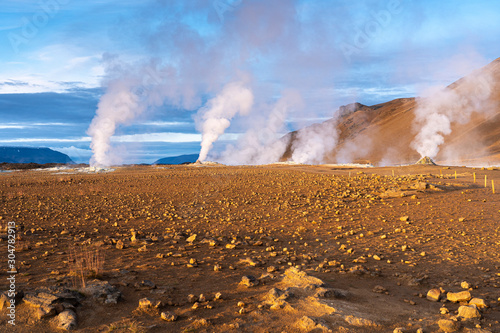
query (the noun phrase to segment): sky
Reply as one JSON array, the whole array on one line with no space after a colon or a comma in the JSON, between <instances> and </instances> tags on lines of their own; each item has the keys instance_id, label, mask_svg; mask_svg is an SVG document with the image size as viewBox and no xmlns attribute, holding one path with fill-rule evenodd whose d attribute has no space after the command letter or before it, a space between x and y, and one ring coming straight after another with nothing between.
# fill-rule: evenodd
<instances>
[{"instance_id":1,"label":"sky","mask_svg":"<svg viewBox=\"0 0 500 333\"><path fill-rule=\"evenodd\" d=\"M113 87L121 86L144 103L125 119L118 119L112 131L111 143L114 154L120 156L119 163L152 163L159 158L199 152L202 136L199 122L201 110L230 83L239 80L251 88L254 103L247 113L234 115L224 133L216 142L211 154L223 151L254 128L263 127L277 102L284 96L294 95L293 103L275 134L279 136L296 129L331 118L339 106L355 102L372 105L403 97L414 97L432 86L444 86L500 57L500 2L483 0L376 0L266 0L88 0L3 0L0 12L0 146L50 147L67 154L76 162L88 163L92 154L89 128L105 95L113 98Z\"/></svg>"}]
</instances>

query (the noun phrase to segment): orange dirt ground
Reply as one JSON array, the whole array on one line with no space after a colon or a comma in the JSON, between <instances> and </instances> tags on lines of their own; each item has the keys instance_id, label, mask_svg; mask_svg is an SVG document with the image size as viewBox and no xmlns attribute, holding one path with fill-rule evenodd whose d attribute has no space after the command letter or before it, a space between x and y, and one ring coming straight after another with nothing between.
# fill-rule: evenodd
<instances>
[{"instance_id":1,"label":"orange dirt ground","mask_svg":"<svg viewBox=\"0 0 500 333\"><path fill-rule=\"evenodd\" d=\"M8 220L17 223L16 261L17 265L16 289L27 293L41 287L60 286L77 289L69 255L76 250L97 249L106 258L96 278L108 281L122 292L124 298L115 305L104 305L88 297L77 308L78 332L295 332L330 330L334 332L391 332L400 326L403 332L439 332L439 319L458 319L461 331L500 332L500 224L500 171L458 167L416 166L358 169L317 166L274 165L251 167L203 166L148 166L118 167L115 172L96 174L66 174L60 171L19 171L0 174L0 220L3 232ZM323 312L318 310L322 305L298 291L283 309L270 309L263 300L271 288L283 286L283 274L291 266L324 281L326 285L349 294L346 298L326 297L329 307ZM462 281L470 283L472 296L484 299L488 307L481 310L482 319L456 318L459 303L431 302L425 298L429 289L442 287L445 291L462 291ZM55 318L37 319L33 308L21 303L17 306L15 329L8 324L4 309L1 314L0 332L55 332ZM158 311L170 311L179 315L175 322L162 321L158 312L136 310L140 299L145 297L163 302ZM2 237L2 289L7 291L7 241ZM252 275L261 281L259 285L249 288L238 284L244 275ZM188 300L188 294L205 295L207 301L199 301L197 310ZM300 322L304 315L324 324L312 328ZM137 286L143 280L154 281L155 289L145 289ZM492 194L491 179L497 183L497 194ZM131 241L131 229L137 232L136 241ZM115 248L118 241L124 242L124 249ZM442 306L450 311L446 314L439 313ZM190 243L186 239L195 234L196 238ZM356 322L348 320L349 316L361 319ZM213 300L219 291L223 299Z\"/></svg>"}]
</instances>

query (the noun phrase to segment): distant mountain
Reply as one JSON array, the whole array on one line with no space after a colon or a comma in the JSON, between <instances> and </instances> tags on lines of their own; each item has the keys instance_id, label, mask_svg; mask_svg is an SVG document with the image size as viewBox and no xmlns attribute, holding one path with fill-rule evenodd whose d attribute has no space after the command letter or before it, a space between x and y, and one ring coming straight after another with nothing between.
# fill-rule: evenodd
<instances>
[{"instance_id":1,"label":"distant mountain","mask_svg":"<svg viewBox=\"0 0 500 333\"><path fill-rule=\"evenodd\" d=\"M68 155L58 152L48 148L40 148L18 147L0 147L0 163L34 163L43 164L50 163L71 164L75 164Z\"/></svg>"},{"instance_id":2,"label":"distant mountain","mask_svg":"<svg viewBox=\"0 0 500 333\"><path fill-rule=\"evenodd\" d=\"M187 163L193 163L197 161L199 154L186 154L188 155L184 155L167 157L160 159L152 164L159 165L163 164L168 165L177 165Z\"/></svg>"},{"instance_id":3,"label":"distant mountain","mask_svg":"<svg viewBox=\"0 0 500 333\"><path fill-rule=\"evenodd\" d=\"M328 150L323 151L319 159L326 163L344 163L348 162L371 163L377 165L388 165L414 163L422 157L411 145L425 122L419 124L416 116L419 103L426 100L418 98L402 98L371 106L355 103L340 107L332 119L287 134L281 139L288 147L280 160L287 160L291 158L300 140L311 137L307 144L313 148L314 143L324 141L334 142ZM500 58L448 86L437 98L434 109L436 114L444 114L451 120L445 134L438 131L431 132L437 121L429 116L425 128L431 130L429 136L423 139L432 139L435 134L442 135L443 140L438 153L434 158L435 162L476 163L498 163L500 159ZM480 96L487 91L491 92L487 103L474 105L470 97ZM470 86L473 78L480 84ZM432 116L436 115L432 112L428 113Z\"/></svg>"}]
</instances>

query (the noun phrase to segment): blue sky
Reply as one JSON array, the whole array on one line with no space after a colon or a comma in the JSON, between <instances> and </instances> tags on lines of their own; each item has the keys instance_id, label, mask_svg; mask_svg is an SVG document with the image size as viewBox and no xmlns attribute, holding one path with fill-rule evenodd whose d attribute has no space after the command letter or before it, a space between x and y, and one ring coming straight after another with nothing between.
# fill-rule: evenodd
<instances>
[{"instance_id":1,"label":"blue sky","mask_svg":"<svg viewBox=\"0 0 500 333\"><path fill-rule=\"evenodd\" d=\"M446 85L500 56L500 1L449 0L439 1L307 0L177 0L149 1L3 0L0 13L0 145L52 147L69 154L77 162L87 162L91 154L89 136L86 132L95 114L99 100L106 91L109 79L141 75L141 85L148 73L135 70L153 62L155 68L172 69L175 73L175 86L153 106L131 121L118 127L112 142L124 155L124 163L152 162L161 157L198 152L201 138L193 120L198 109L239 73L250 76L256 100L250 118L265 117L267 108L288 89L299 92L304 104L289 114L283 132L330 118L338 106L356 101L370 105L401 97L415 96L429 86ZM223 150L226 144L248 130L249 117L239 116L234 119L226 134L216 145L216 150Z\"/></svg>"}]
</instances>

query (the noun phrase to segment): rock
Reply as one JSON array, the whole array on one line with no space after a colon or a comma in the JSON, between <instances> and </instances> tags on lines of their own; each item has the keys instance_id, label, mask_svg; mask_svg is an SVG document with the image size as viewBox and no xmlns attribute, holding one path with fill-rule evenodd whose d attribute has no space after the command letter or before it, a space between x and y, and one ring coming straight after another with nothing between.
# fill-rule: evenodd
<instances>
[{"instance_id":1,"label":"rock","mask_svg":"<svg viewBox=\"0 0 500 333\"><path fill-rule=\"evenodd\" d=\"M320 298L346 298L349 296L349 292L344 290L320 287L321 288L317 288L315 293L314 296Z\"/></svg>"},{"instance_id":2,"label":"rock","mask_svg":"<svg viewBox=\"0 0 500 333\"><path fill-rule=\"evenodd\" d=\"M399 327L397 329L396 327L393 331L393 333L403 333L405 332L404 329L405 328Z\"/></svg>"},{"instance_id":3,"label":"rock","mask_svg":"<svg viewBox=\"0 0 500 333\"><path fill-rule=\"evenodd\" d=\"M256 286L260 283L259 282L254 276L248 275L247 276L243 276L240 282L240 284L245 285L243 286L251 287Z\"/></svg>"},{"instance_id":4,"label":"rock","mask_svg":"<svg viewBox=\"0 0 500 333\"><path fill-rule=\"evenodd\" d=\"M83 288L82 292L96 299L102 300L106 304L116 304L121 297L121 292L117 288L113 286L107 281L94 280L87 283L86 288Z\"/></svg>"},{"instance_id":5,"label":"rock","mask_svg":"<svg viewBox=\"0 0 500 333\"><path fill-rule=\"evenodd\" d=\"M194 234L192 235L186 239L186 242L191 243L193 243L195 240L197 236L197 234Z\"/></svg>"},{"instance_id":6,"label":"rock","mask_svg":"<svg viewBox=\"0 0 500 333\"><path fill-rule=\"evenodd\" d=\"M469 305L474 305L478 308L480 309L488 307L487 306L487 305L484 300L484 299L477 298L473 298L469 301Z\"/></svg>"},{"instance_id":7,"label":"rock","mask_svg":"<svg viewBox=\"0 0 500 333\"><path fill-rule=\"evenodd\" d=\"M155 289L156 287L155 283L149 280L141 280L141 281L134 284L134 287L138 289Z\"/></svg>"},{"instance_id":8,"label":"rock","mask_svg":"<svg viewBox=\"0 0 500 333\"><path fill-rule=\"evenodd\" d=\"M426 296L428 300L432 301L437 302L440 300L441 296L441 290L436 288L432 289L427 292L427 296Z\"/></svg>"},{"instance_id":9,"label":"rock","mask_svg":"<svg viewBox=\"0 0 500 333\"><path fill-rule=\"evenodd\" d=\"M56 315L57 313L55 307L51 306L40 306L37 310L36 315L38 319L45 319Z\"/></svg>"},{"instance_id":10,"label":"rock","mask_svg":"<svg viewBox=\"0 0 500 333\"><path fill-rule=\"evenodd\" d=\"M71 330L76 328L77 326L77 318L76 314L73 310L67 309L62 312L57 316L58 324L58 328L60 329L67 330Z\"/></svg>"},{"instance_id":11,"label":"rock","mask_svg":"<svg viewBox=\"0 0 500 333\"><path fill-rule=\"evenodd\" d=\"M139 300L139 308L143 309L154 308L159 308L162 304L162 302L149 299L150 298L143 298Z\"/></svg>"},{"instance_id":12,"label":"rock","mask_svg":"<svg viewBox=\"0 0 500 333\"><path fill-rule=\"evenodd\" d=\"M219 292L218 291L215 295L214 300L218 300L222 299L222 294Z\"/></svg>"},{"instance_id":13,"label":"rock","mask_svg":"<svg viewBox=\"0 0 500 333\"><path fill-rule=\"evenodd\" d=\"M400 216L400 221L405 222L409 221L409 216L402 216L401 218Z\"/></svg>"},{"instance_id":14,"label":"rock","mask_svg":"<svg viewBox=\"0 0 500 333\"><path fill-rule=\"evenodd\" d=\"M475 305L463 305L465 306L460 306L458 310L458 314L459 316L467 319L476 318L480 318L481 316L480 312L479 311Z\"/></svg>"},{"instance_id":15,"label":"rock","mask_svg":"<svg viewBox=\"0 0 500 333\"><path fill-rule=\"evenodd\" d=\"M462 281L461 284L461 288L466 289L468 289L472 287L472 285L466 281Z\"/></svg>"},{"instance_id":16,"label":"rock","mask_svg":"<svg viewBox=\"0 0 500 333\"><path fill-rule=\"evenodd\" d=\"M348 272L352 274L361 275L366 274L368 273L368 269L365 266L361 265L358 265L351 267Z\"/></svg>"},{"instance_id":17,"label":"rock","mask_svg":"<svg viewBox=\"0 0 500 333\"><path fill-rule=\"evenodd\" d=\"M438 325L442 331L448 333L455 332L460 329L460 322L455 321L447 319L442 319L438 321Z\"/></svg>"},{"instance_id":18,"label":"rock","mask_svg":"<svg viewBox=\"0 0 500 333\"><path fill-rule=\"evenodd\" d=\"M119 240L116 242L116 248L120 250L124 248L125 247L123 241Z\"/></svg>"},{"instance_id":19,"label":"rock","mask_svg":"<svg viewBox=\"0 0 500 333\"><path fill-rule=\"evenodd\" d=\"M388 290L387 289L379 285L378 285L374 287L372 291L376 293L384 293Z\"/></svg>"},{"instance_id":20,"label":"rock","mask_svg":"<svg viewBox=\"0 0 500 333\"><path fill-rule=\"evenodd\" d=\"M307 331L307 332L320 330L321 331L329 331L328 327L323 324L324 323L319 323L317 319L314 319L308 316L304 316L295 324L301 329Z\"/></svg>"},{"instance_id":21,"label":"rock","mask_svg":"<svg viewBox=\"0 0 500 333\"><path fill-rule=\"evenodd\" d=\"M462 291L457 293L449 292L447 294L447 299L452 302L456 303L461 302L465 302L469 301L472 297L469 291Z\"/></svg>"},{"instance_id":22,"label":"rock","mask_svg":"<svg viewBox=\"0 0 500 333\"><path fill-rule=\"evenodd\" d=\"M295 267L293 267L286 270L284 278L283 283L293 287L309 289L315 289L321 287L325 285L323 281L315 277L311 276Z\"/></svg>"},{"instance_id":23,"label":"rock","mask_svg":"<svg viewBox=\"0 0 500 333\"><path fill-rule=\"evenodd\" d=\"M187 300L188 298L188 302L190 303L194 303L198 301L198 297L197 296L193 294L189 294Z\"/></svg>"},{"instance_id":24,"label":"rock","mask_svg":"<svg viewBox=\"0 0 500 333\"><path fill-rule=\"evenodd\" d=\"M178 317L174 312L168 311L166 312L161 312L161 319L165 320L166 321L171 322L176 321Z\"/></svg>"},{"instance_id":25,"label":"rock","mask_svg":"<svg viewBox=\"0 0 500 333\"><path fill-rule=\"evenodd\" d=\"M379 325L373 321L369 319L358 317L351 315L349 315L344 317L344 320L350 324L351 325L359 327L375 327Z\"/></svg>"},{"instance_id":26,"label":"rock","mask_svg":"<svg viewBox=\"0 0 500 333\"><path fill-rule=\"evenodd\" d=\"M272 273L276 271L278 269L274 266L268 266L267 269L266 269L268 273Z\"/></svg>"}]
</instances>

